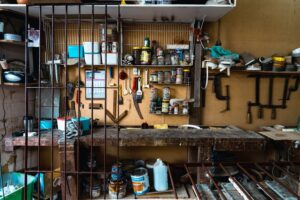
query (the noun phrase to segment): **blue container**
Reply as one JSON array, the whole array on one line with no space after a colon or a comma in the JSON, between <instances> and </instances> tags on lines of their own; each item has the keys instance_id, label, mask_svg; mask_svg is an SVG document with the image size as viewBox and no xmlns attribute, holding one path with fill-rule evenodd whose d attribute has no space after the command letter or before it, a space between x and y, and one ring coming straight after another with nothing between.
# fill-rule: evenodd
<instances>
[{"instance_id":1,"label":"blue container","mask_svg":"<svg viewBox=\"0 0 300 200\"><path fill-rule=\"evenodd\" d=\"M167 166L163 163L161 159L157 159L156 163L155 163L153 168L154 178L154 186L155 190L159 192L166 191L168 190L168 171Z\"/></svg>"},{"instance_id":2,"label":"blue container","mask_svg":"<svg viewBox=\"0 0 300 200\"><path fill-rule=\"evenodd\" d=\"M43 130L47 130L52 128L53 127L52 120L40 120L40 129Z\"/></svg>"},{"instance_id":3,"label":"blue container","mask_svg":"<svg viewBox=\"0 0 300 200\"><path fill-rule=\"evenodd\" d=\"M71 58L84 58L84 49L82 45L69 45L68 48L68 57ZM78 57L79 49L80 47L80 54Z\"/></svg>"},{"instance_id":4,"label":"blue container","mask_svg":"<svg viewBox=\"0 0 300 200\"><path fill-rule=\"evenodd\" d=\"M80 122L82 130L83 131L89 131L90 127L90 118L88 117L80 117ZM74 122L78 122L78 118L72 118L73 123Z\"/></svg>"}]
</instances>

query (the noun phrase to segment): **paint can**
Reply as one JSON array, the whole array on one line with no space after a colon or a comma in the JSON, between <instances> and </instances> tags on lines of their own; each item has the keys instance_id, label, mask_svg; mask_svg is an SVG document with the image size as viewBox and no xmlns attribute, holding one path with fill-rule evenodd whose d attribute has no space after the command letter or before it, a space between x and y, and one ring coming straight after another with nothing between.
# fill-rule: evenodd
<instances>
[{"instance_id":1,"label":"paint can","mask_svg":"<svg viewBox=\"0 0 300 200\"><path fill-rule=\"evenodd\" d=\"M166 113L165 114L169 113L169 100L163 100L162 105L162 113Z\"/></svg>"},{"instance_id":2,"label":"paint can","mask_svg":"<svg viewBox=\"0 0 300 200\"><path fill-rule=\"evenodd\" d=\"M163 90L163 100L170 100L170 88L168 87L164 87Z\"/></svg>"},{"instance_id":3,"label":"paint can","mask_svg":"<svg viewBox=\"0 0 300 200\"><path fill-rule=\"evenodd\" d=\"M131 174L131 179L133 187L134 193L137 195L142 195L149 191L149 179L147 169L146 169L142 167L135 169L132 175Z\"/></svg>"},{"instance_id":4,"label":"paint can","mask_svg":"<svg viewBox=\"0 0 300 200\"><path fill-rule=\"evenodd\" d=\"M120 199L125 197L126 193L126 189L127 185L126 182L122 181L123 180L119 181L113 181L111 180L109 184L109 197L112 199Z\"/></svg>"}]
</instances>

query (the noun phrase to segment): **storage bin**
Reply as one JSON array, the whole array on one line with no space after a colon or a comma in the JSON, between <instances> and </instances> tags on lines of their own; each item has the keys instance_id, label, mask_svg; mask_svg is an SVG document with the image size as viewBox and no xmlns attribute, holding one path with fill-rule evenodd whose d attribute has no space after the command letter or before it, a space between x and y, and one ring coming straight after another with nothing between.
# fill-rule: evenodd
<instances>
[{"instance_id":1,"label":"storage bin","mask_svg":"<svg viewBox=\"0 0 300 200\"><path fill-rule=\"evenodd\" d=\"M71 58L83 58L84 56L84 50L82 45L69 45L68 48L68 57ZM80 55L78 55L79 50L80 48Z\"/></svg>"},{"instance_id":2,"label":"storage bin","mask_svg":"<svg viewBox=\"0 0 300 200\"><path fill-rule=\"evenodd\" d=\"M12 185L15 185L19 187L19 188L12 193L11 193L6 196L5 195L5 200L22 200L24 196L24 181L25 175L21 173L11 172L12 173L7 173L2 175L4 187L5 186L7 182L8 183ZM32 195L34 187L34 184L36 180L35 177L31 176L32 175L27 175L27 199L32 199ZM2 192L1 192L0 196L0 200L4 200ZM0 184L0 188L3 188L1 184L1 181Z\"/></svg>"},{"instance_id":3,"label":"storage bin","mask_svg":"<svg viewBox=\"0 0 300 200\"><path fill-rule=\"evenodd\" d=\"M90 118L88 117L80 117L80 121L82 130L85 131L89 131L90 127L89 129L90 123ZM77 122L78 122L78 118L72 118L72 121Z\"/></svg>"},{"instance_id":4,"label":"storage bin","mask_svg":"<svg viewBox=\"0 0 300 200\"><path fill-rule=\"evenodd\" d=\"M100 43L98 42L94 42L94 45L93 42L84 42L83 45L84 49L84 53L86 54L90 54L92 53L96 54L100 53ZM94 49L92 49L92 48L92 43L94 47Z\"/></svg>"},{"instance_id":5,"label":"storage bin","mask_svg":"<svg viewBox=\"0 0 300 200\"><path fill-rule=\"evenodd\" d=\"M92 60L93 58L94 62L93 64L95 65L99 65L101 64L100 55L100 54L87 54L86 52L85 57L85 63L88 65L92 65ZM94 57L92 56L94 55Z\"/></svg>"},{"instance_id":6,"label":"storage bin","mask_svg":"<svg viewBox=\"0 0 300 200\"><path fill-rule=\"evenodd\" d=\"M116 53L107 53L107 65L117 65L118 63L118 54ZM102 53L102 64L105 64L105 53Z\"/></svg>"}]
</instances>

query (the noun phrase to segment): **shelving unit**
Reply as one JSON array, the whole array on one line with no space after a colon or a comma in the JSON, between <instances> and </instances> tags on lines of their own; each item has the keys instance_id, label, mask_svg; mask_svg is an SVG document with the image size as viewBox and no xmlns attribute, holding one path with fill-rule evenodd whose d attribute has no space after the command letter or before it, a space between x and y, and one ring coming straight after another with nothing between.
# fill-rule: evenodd
<instances>
[{"instance_id":1,"label":"shelving unit","mask_svg":"<svg viewBox=\"0 0 300 200\"><path fill-rule=\"evenodd\" d=\"M0 44L14 45L21 46L25 46L25 42L14 41L8 40L0 40Z\"/></svg>"},{"instance_id":2,"label":"shelving unit","mask_svg":"<svg viewBox=\"0 0 300 200\"><path fill-rule=\"evenodd\" d=\"M134 67L149 68L168 68L183 67L191 67L194 65L120 65L123 67Z\"/></svg>"}]
</instances>

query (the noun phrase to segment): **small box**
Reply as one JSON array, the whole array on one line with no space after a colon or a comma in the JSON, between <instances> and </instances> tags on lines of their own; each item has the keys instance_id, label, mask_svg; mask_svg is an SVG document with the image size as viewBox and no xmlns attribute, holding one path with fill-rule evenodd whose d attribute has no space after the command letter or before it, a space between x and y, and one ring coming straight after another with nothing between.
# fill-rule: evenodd
<instances>
[{"instance_id":1,"label":"small box","mask_svg":"<svg viewBox=\"0 0 300 200\"><path fill-rule=\"evenodd\" d=\"M117 65L118 63L118 53L107 53L107 65ZM105 53L102 53L102 64L105 64Z\"/></svg>"},{"instance_id":2,"label":"small box","mask_svg":"<svg viewBox=\"0 0 300 200\"><path fill-rule=\"evenodd\" d=\"M100 65L101 63L100 53L98 54L87 54L86 52L85 57L85 61L86 65L92 65L92 60L93 58L94 62L93 64L96 65Z\"/></svg>"},{"instance_id":3,"label":"small box","mask_svg":"<svg viewBox=\"0 0 300 200\"><path fill-rule=\"evenodd\" d=\"M82 45L69 45L68 48L68 57L71 58L84 58L84 50ZM80 54L78 57L79 50L80 48Z\"/></svg>"}]
</instances>

